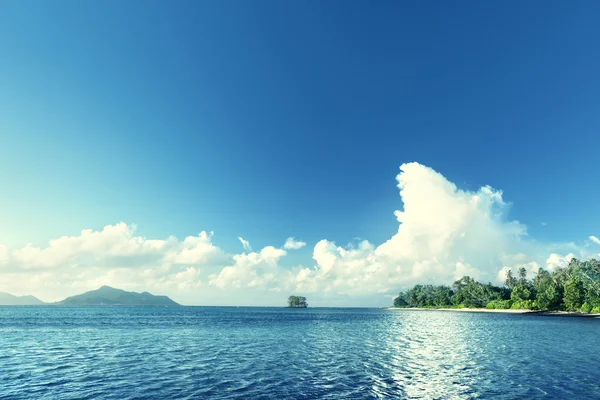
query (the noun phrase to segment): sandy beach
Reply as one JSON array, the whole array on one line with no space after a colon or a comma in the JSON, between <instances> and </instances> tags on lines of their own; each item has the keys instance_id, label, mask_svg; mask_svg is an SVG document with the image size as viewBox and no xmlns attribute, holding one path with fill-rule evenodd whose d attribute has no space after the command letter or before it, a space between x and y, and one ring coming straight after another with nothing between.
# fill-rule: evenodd
<instances>
[{"instance_id":1,"label":"sandy beach","mask_svg":"<svg viewBox=\"0 0 600 400\"><path fill-rule=\"evenodd\" d=\"M474 308L402 308L390 307L385 310L402 311L440 311L461 312L484 313L494 313L517 314L526 314L544 316L582 317L595 318L599 318L600 314L596 313L566 312L568 311L541 311L522 309L496 309Z\"/></svg>"}]
</instances>

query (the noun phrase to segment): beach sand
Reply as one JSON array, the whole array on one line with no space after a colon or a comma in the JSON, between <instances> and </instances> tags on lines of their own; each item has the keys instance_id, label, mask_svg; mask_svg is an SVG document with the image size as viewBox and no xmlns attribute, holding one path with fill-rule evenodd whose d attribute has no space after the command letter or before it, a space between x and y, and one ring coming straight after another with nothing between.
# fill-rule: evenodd
<instances>
[{"instance_id":1,"label":"beach sand","mask_svg":"<svg viewBox=\"0 0 600 400\"><path fill-rule=\"evenodd\" d=\"M536 311L521 309L496 309L474 308L402 308L390 307L386 310L405 311L441 311L464 312L472 312L495 313L504 313L519 314L532 313Z\"/></svg>"},{"instance_id":2,"label":"beach sand","mask_svg":"<svg viewBox=\"0 0 600 400\"><path fill-rule=\"evenodd\" d=\"M442 311L461 312L484 313L495 313L518 314L526 314L544 316L582 317L595 318L600 318L600 314L596 313L566 312L568 311L541 311L522 309L496 309L474 308L439 308L435 309L427 308L400 308L390 307L386 310L403 311Z\"/></svg>"}]
</instances>

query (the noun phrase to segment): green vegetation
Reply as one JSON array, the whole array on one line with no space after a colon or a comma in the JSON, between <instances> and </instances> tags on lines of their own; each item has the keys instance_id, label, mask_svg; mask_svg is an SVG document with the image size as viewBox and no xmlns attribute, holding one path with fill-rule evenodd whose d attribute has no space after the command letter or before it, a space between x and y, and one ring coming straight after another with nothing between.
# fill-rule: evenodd
<instances>
[{"instance_id":1,"label":"green vegetation","mask_svg":"<svg viewBox=\"0 0 600 400\"><path fill-rule=\"evenodd\" d=\"M394 307L405 308L465 308L511 309L554 310L575 311L600 313L600 261L593 259L583 262L573 258L566 268L560 268L552 272L540 268L533 279L528 280L526 271L523 267L519 270L518 277L508 272L503 287L496 287L490 283L484 284L466 276L454 282L452 286L417 285L405 292L401 292L394 300Z\"/></svg>"},{"instance_id":2,"label":"green vegetation","mask_svg":"<svg viewBox=\"0 0 600 400\"><path fill-rule=\"evenodd\" d=\"M298 296L290 296L288 299L288 306L294 308L306 308L308 305L306 299L306 297Z\"/></svg>"}]
</instances>

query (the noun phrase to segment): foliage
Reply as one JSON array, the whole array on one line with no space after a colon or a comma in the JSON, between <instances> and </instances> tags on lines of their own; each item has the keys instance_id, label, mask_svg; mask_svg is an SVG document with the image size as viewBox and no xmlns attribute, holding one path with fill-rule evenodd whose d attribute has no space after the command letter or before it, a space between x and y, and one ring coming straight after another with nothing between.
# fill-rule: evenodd
<instances>
[{"instance_id":1,"label":"foliage","mask_svg":"<svg viewBox=\"0 0 600 400\"><path fill-rule=\"evenodd\" d=\"M445 307L451 304L450 300L453 293L451 288L446 286L418 285L405 292L400 293L398 297L394 299L394 305L397 307Z\"/></svg>"},{"instance_id":2,"label":"foliage","mask_svg":"<svg viewBox=\"0 0 600 400\"><path fill-rule=\"evenodd\" d=\"M452 286L417 285L410 289L401 293L394 300L394 307L440 308L456 308L519 309L560 310L600 313L600 261L593 259L584 262L573 258L566 268L559 268L551 272L540 268L533 279L527 279L527 272L524 268L520 268L517 277L509 270L503 287L496 287L490 283L484 284L466 276L454 282Z\"/></svg>"},{"instance_id":3,"label":"foliage","mask_svg":"<svg viewBox=\"0 0 600 400\"><path fill-rule=\"evenodd\" d=\"M477 308L484 307L491 301L503 299L503 289L494 286L490 283L486 284L482 284L467 276L455 281L453 286L454 292L452 299L453 304L462 304L466 307L471 308Z\"/></svg>"},{"instance_id":4,"label":"foliage","mask_svg":"<svg viewBox=\"0 0 600 400\"><path fill-rule=\"evenodd\" d=\"M591 312L593 308L592 305L586 302L584 302L580 310L583 312L588 313L590 313Z\"/></svg>"},{"instance_id":5,"label":"foliage","mask_svg":"<svg viewBox=\"0 0 600 400\"><path fill-rule=\"evenodd\" d=\"M403 308L408 306L408 304L404 298L399 296L394 299L394 307L398 307Z\"/></svg>"},{"instance_id":6,"label":"foliage","mask_svg":"<svg viewBox=\"0 0 600 400\"><path fill-rule=\"evenodd\" d=\"M487 303L493 300L501 300L506 293L502 288L496 287L490 284L482 284L469 277L464 277L454 283L452 288L447 286L417 285L405 292L401 292L394 300L394 307L413 307L426 308L431 307L444 308L485 307Z\"/></svg>"},{"instance_id":7,"label":"foliage","mask_svg":"<svg viewBox=\"0 0 600 400\"><path fill-rule=\"evenodd\" d=\"M511 300L514 302L522 302L527 300L531 300L533 298L533 294L531 288L527 285L516 285L518 286L514 287L511 293Z\"/></svg>"},{"instance_id":8,"label":"foliage","mask_svg":"<svg viewBox=\"0 0 600 400\"><path fill-rule=\"evenodd\" d=\"M562 295L559 287L556 281L549 272L540 267L534 281L534 287L536 294L536 302L539 308L545 310L557 309L560 307Z\"/></svg>"},{"instance_id":9,"label":"foliage","mask_svg":"<svg viewBox=\"0 0 600 400\"><path fill-rule=\"evenodd\" d=\"M511 309L527 309L529 310L538 308L536 302L532 300L521 300L519 301L514 301L512 304Z\"/></svg>"},{"instance_id":10,"label":"foliage","mask_svg":"<svg viewBox=\"0 0 600 400\"><path fill-rule=\"evenodd\" d=\"M578 310L582 305L585 299L585 293L583 283L580 277L576 275L572 275L566 282L564 286L564 294L563 298L564 304L567 310Z\"/></svg>"},{"instance_id":11,"label":"foliage","mask_svg":"<svg viewBox=\"0 0 600 400\"><path fill-rule=\"evenodd\" d=\"M288 299L288 305L289 307L298 308L306 308L308 305L306 299L306 297L298 296L290 296Z\"/></svg>"},{"instance_id":12,"label":"foliage","mask_svg":"<svg viewBox=\"0 0 600 400\"><path fill-rule=\"evenodd\" d=\"M517 280L513 275L511 270L508 270L504 284L508 289L513 290L511 289L517 285Z\"/></svg>"},{"instance_id":13,"label":"foliage","mask_svg":"<svg viewBox=\"0 0 600 400\"><path fill-rule=\"evenodd\" d=\"M512 301L510 300L494 300L490 302L486 305L486 309L510 309L512 305Z\"/></svg>"}]
</instances>

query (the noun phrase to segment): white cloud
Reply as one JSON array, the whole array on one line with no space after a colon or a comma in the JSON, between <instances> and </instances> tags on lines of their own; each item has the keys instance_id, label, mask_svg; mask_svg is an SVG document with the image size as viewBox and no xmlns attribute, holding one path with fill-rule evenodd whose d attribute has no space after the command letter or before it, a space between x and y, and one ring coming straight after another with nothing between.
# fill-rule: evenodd
<instances>
[{"instance_id":1,"label":"white cloud","mask_svg":"<svg viewBox=\"0 0 600 400\"><path fill-rule=\"evenodd\" d=\"M169 282L175 285L179 288L183 290L190 289L195 289L200 287L202 282L200 280L200 268L188 267L184 270L176 273L171 277Z\"/></svg>"},{"instance_id":2,"label":"white cloud","mask_svg":"<svg viewBox=\"0 0 600 400\"><path fill-rule=\"evenodd\" d=\"M500 269L497 275L497 281L502 282L504 282L506 279L508 272L514 270L510 267L507 266Z\"/></svg>"},{"instance_id":3,"label":"white cloud","mask_svg":"<svg viewBox=\"0 0 600 400\"><path fill-rule=\"evenodd\" d=\"M246 240L241 237L238 236L238 239L241 243L244 249L244 250L249 252L253 250L252 249L250 245L249 241Z\"/></svg>"},{"instance_id":4,"label":"white cloud","mask_svg":"<svg viewBox=\"0 0 600 400\"><path fill-rule=\"evenodd\" d=\"M297 250L307 245L305 242L295 240L295 238L291 237L286 240L286 241L284 245L284 248L290 250Z\"/></svg>"},{"instance_id":5,"label":"white cloud","mask_svg":"<svg viewBox=\"0 0 600 400\"><path fill-rule=\"evenodd\" d=\"M105 226L101 231L94 231L89 229L83 230L79 236L69 237L65 236L58 239L51 240L46 248L42 248L29 244L12 252L10 261L19 266L25 268L47 268L82 263L105 263L112 259L122 259L130 257L159 255L174 244L174 239L170 238L166 240L147 240L141 237L134 236L135 225L118 224Z\"/></svg>"},{"instance_id":6,"label":"white cloud","mask_svg":"<svg viewBox=\"0 0 600 400\"><path fill-rule=\"evenodd\" d=\"M10 260L16 267L36 269L75 266L92 266L119 267L167 263L192 265L205 263L221 255L221 251L211 243L212 233L202 232L197 236L190 236L179 242L175 237L170 237L165 240L151 240L135 235L135 225L128 225L124 223L113 225L107 225L101 231L83 230L79 236L63 237L50 241L47 247L41 248L29 244L12 252Z\"/></svg>"},{"instance_id":7,"label":"white cloud","mask_svg":"<svg viewBox=\"0 0 600 400\"><path fill-rule=\"evenodd\" d=\"M600 245L600 239L595 236L590 236L589 239L593 242Z\"/></svg>"},{"instance_id":8,"label":"white cloud","mask_svg":"<svg viewBox=\"0 0 600 400\"><path fill-rule=\"evenodd\" d=\"M200 277L201 271L212 269L226 263L231 259L212 243L213 233L202 232L196 236L188 236L182 242L173 237L162 240L154 240L135 235L136 226L119 223L115 225L109 225L98 231L88 229L84 230L77 236L65 236L48 242L46 247L38 247L30 244L9 253L4 246L0 247L0 266L3 272L0 278L0 290L18 294L37 294L48 300L55 300L65 296L96 288L104 284L130 289L148 290L152 288L159 290L172 290L197 288L201 281Z\"/></svg>"},{"instance_id":9,"label":"white cloud","mask_svg":"<svg viewBox=\"0 0 600 400\"><path fill-rule=\"evenodd\" d=\"M564 256L560 256L559 254L553 253L546 259L546 270L553 271L559 268L563 268L567 267L569 263L575 256L572 252Z\"/></svg>"},{"instance_id":10,"label":"white cloud","mask_svg":"<svg viewBox=\"0 0 600 400\"><path fill-rule=\"evenodd\" d=\"M315 290L360 294L396 291L399 287L421 282L449 283L465 274L484 280L497 281L498 272L505 266L502 259L503 254L517 254L527 250L531 246L523 240L527 234L525 226L516 221L504 221L509 204L503 201L501 192L486 186L475 192L462 191L434 170L416 163L403 164L397 179L404 210L394 212L400 224L397 233L383 244L376 246L366 241L360 242L357 247L342 248L325 239L316 244L313 254L317 266L309 272L301 271L303 284L307 286L306 279L312 279Z\"/></svg>"},{"instance_id":11,"label":"white cloud","mask_svg":"<svg viewBox=\"0 0 600 400\"><path fill-rule=\"evenodd\" d=\"M196 265L209 263L211 259L214 259L222 256L221 250L211 243L213 232L208 233L203 231L197 237L193 236L189 236L181 243L176 242L174 248L167 252L164 257L164 262L183 265Z\"/></svg>"},{"instance_id":12,"label":"white cloud","mask_svg":"<svg viewBox=\"0 0 600 400\"><path fill-rule=\"evenodd\" d=\"M234 264L223 268L219 274L213 274L209 276L209 285L221 288L264 287L275 281L276 276L279 272L277 266L279 259L287 254L285 250L277 249L272 246L267 246L259 252L254 252L247 254L240 254L233 256Z\"/></svg>"},{"instance_id":13,"label":"white cloud","mask_svg":"<svg viewBox=\"0 0 600 400\"><path fill-rule=\"evenodd\" d=\"M321 299L322 304L344 304L344 299L362 299L361 305L386 304L397 291L417 283L450 283L464 275L496 283L502 282L507 271L524 267L532 274L542 265L551 270L566 265L576 252L583 258L582 248L572 243L560 244L545 244L529 239L525 225L507 218L509 204L505 202L501 191L485 186L476 191L463 191L431 168L415 163L403 164L397 178L403 210L395 212L399 227L392 237L378 245L365 240L357 240L346 246L340 246L331 240L323 239L314 246L312 260L291 268L282 263L288 251L302 248L307 244L289 237L282 248L268 246L253 252L248 241L238 236L244 248L242 254L227 254L213 243L213 233L203 232L180 240L174 237L163 239L150 239L137 235L135 226L122 223L106 226L100 230L83 230L79 235L51 240L44 248L29 244L12 252L0 245L0 290L21 294L35 294L47 300L55 300L106 284L130 290L147 290L185 300L191 304L278 304L288 293L311 294L311 299Z\"/></svg>"}]
</instances>

